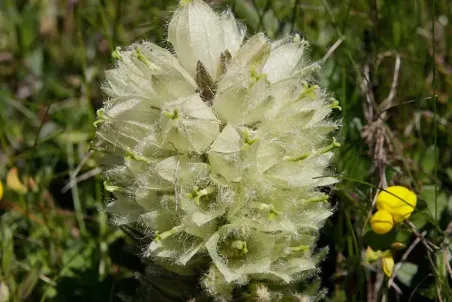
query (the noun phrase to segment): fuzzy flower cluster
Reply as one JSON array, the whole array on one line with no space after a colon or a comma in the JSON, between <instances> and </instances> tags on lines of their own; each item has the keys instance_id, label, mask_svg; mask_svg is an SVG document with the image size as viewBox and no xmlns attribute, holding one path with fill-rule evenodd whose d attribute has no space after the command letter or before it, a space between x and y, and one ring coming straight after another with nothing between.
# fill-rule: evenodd
<instances>
[{"instance_id":1,"label":"fuzzy flower cluster","mask_svg":"<svg viewBox=\"0 0 452 302\"><path fill-rule=\"evenodd\" d=\"M307 59L306 50L308 43L296 35L272 42L261 32L245 40L246 29L237 22L231 12L215 13L209 5L200 0L182 0L169 24L168 36L173 52L148 42L137 43L125 49L117 48L113 55L117 60L117 67L106 72L106 83L103 88L108 97L96 123L98 146L114 155L107 162L105 187L115 199L107 206L118 224L140 225L153 239L143 255L169 270L183 275L192 273L204 265L208 267L199 282L206 292L219 300L231 300L235 287L249 284L249 296L276 301L283 297L265 284L283 286L313 275L316 271L314 248L318 230L331 213L326 195L317 188L337 183L337 179L325 176L335 148L340 145L328 135L339 126L328 118L333 109L340 109L338 103L313 83L313 73L320 67Z\"/></svg>"}]
</instances>

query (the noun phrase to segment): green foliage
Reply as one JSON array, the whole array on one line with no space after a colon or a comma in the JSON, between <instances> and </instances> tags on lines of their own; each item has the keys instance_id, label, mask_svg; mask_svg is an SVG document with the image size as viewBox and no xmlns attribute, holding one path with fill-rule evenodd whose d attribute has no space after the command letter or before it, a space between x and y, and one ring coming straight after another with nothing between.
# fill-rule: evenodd
<instances>
[{"instance_id":1,"label":"green foliage","mask_svg":"<svg viewBox=\"0 0 452 302\"><path fill-rule=\"evenodd\" d=\"M330 251L323 263L322 286L328 288L331 301L366 301L370 297L392 301L397 295L422 301L451 298L451 277L446 264L450 263L452 227L452 138L450 134L452 115L452 10L448 0L378 1L227 0L217 1L219 9L226 3L253 33L264 29L273 39L295 31L311 42L311 58L324 61L319 80L340 102L343 127L340 133L342 147L337 154L336 171L344 177L336 193L336 213L324 230L319 246L330 245ZM102 207L105 194L94 158L88 155L94 132L95 113L104 97L99 87L104 78L103 71L112 66L111 52L118 46L128 45L140 39L163 41L166 23L176 1L158 0L73 1L51 0L2 0L0 5L0 177L6 192L0 203L0 299L40 301L89 301L118 300L116 293L122 292L124 296L133 295L137 286L132 271L145 275L133 249L132 239L110 225ZM401 224L386 239L370 231L368 221L374 195L384 175L388 184L399 184L411 188L420 199L416 210L409 220L413 225ZM397 273L394 281L401 291L400 295L384 278L378 264L367 265L362 255L369 245L377 248L393 250ZM6 185L7 172L14 167L18 168L20 180L27 188L27 194L16 192ZM420 241L404 256L417 237L421 233L434 247ZM393 81L398 55L400 64L397 80ZM405 247L399 250L393 247L392 242L404 243ZM383 145L376 144L381 137L385 133ZM396 92L389 101L391 89Z\"/></svg>"}]
</instances>

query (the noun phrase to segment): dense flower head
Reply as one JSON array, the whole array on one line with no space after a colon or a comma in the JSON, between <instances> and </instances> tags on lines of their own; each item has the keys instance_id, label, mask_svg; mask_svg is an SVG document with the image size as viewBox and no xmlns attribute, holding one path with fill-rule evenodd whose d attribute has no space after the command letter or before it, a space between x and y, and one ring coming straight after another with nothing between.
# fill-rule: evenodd
<instances>
[{"instance_id":1,"label":"dense flower head","mask_svg":"<svg viewBox=\"0 0 452 302\"><path fill-rule=\"evenodd\" d=\"M325 176L335 148L340 145L328 135L339 125L327 117L339 105L314 83L313 73L319 68L318 64L309 62L306 54L307 42L296 35L272 42L261 32L245 40L246 29L237 22L230 11L217 15L209 5L200 0L182 0L169 24L168 36L173 52L149 42L136 43L125 49L117 48L113 55L117 60L117 67L106 72L106 82L103 88L108 97L96 123L98 146L113 155L107 162L105 187L115 197L108 207L118 224L137 223L154 238L143 255L178 274L189 274L203 258L211 265L200 282L206 292L220 300L230 300L235 286L254 283L289 284L311 275L316 271L314 249L317 232L331 212L326 202L328 197L317 188L337 183L335 178ZM255 286L253 295L259 294L276 297L266 286Z\"/></svg>"}]
</instances>

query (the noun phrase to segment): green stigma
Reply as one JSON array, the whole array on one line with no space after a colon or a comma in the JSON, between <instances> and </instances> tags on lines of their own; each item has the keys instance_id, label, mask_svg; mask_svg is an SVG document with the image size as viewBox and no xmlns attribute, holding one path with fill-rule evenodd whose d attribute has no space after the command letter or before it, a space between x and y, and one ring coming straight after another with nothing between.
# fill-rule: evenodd
<instances>
[{"instance_id":1,"label":"green stigma","mask_svg":"<svg viewBox=\"0 0 452 302\"><path fill-rule=\"evenodd\" d=\"M297 100L298 101L299 101L306 97L315 97L315 91L320 88L319 87L318 85L314 85L310 87L309 88L309 84L306 82L303 83L304 87L304 88Z\"/></svg>"},{"instance_id":2,"label":"green stigma","mask_svg":"<svg viewBox=\"0 0 452 302\"><path fill-rule=\"evenodd\" d=\"M303 160L309 157L310 155L310 153L307 153L297 156L283 158L286 160L291 161L295 161L295 162Z\"/></svg>"},{"instance_id":3,"label":"green stigma","mask_svg":"<svg viewBox=\"0 0 452 302\"><path fill-rule=\"evenodd\" d=\"M154 242L158 242L163 240L167 238L183 231L184 227L180 225L178 226L177 226L168 231L162 232L164 233L160 233L157 231L156 230L155 235Z\"/></svg>"},{"instance_id":4,"label":"green stigma","mask_svg":"<svg viewBox=\"0 0 452 302\"><path fill-rule=\"evenodd\" d=\"M117 192L122 190L122 188L118 186L115 186L110 184L106 181L103 182L104 188L107 192Z\"/></svg>"},{"instance_id":5,"label":"green stigma","mask_svg":"<svg viewBox=\"0 0 452 302\"><path fill-rule=\"evenodd\" d=\"M102 108L98 110L97 109L96 114L98 118L93 124L93 126L97 128L98 125L103 123L104 122L105 122L104 114L105 110L106 109Z\"/></svg>"},{"instance_id":6,"label":"green stigma","mask_svg":"<svg viewBox=\"0 0 452 302\"><path fill-rule=\"evenodd\" d=\"M180 5L185 6L190 4L194 1L192 0L180 0Z\"/></svg>"},{"instance_id":7,"label":"green stigma","mask_svg":"<svg viewBox=\"0 0 452 302\"><path fill-rule=\"evenodd\" d=\"M252 80L253 83L255 83L262 79L267 79L267 74L263 73L259 73L256 69L255 66L252 66L250 69L250 73Z\"/></svg>"},{"instance_id":8,"label":"green stigma","mask_svg":"<svg viewBox=\"0 0 452 302\"><path fill-rule=\"evenodd\" d=\"M290 246L290 251L295 253L298 252L304 252L309 250L310 248L309 246L305 245L299 245L301 246L291 247Z\"/></svg>"},{"instance_id":9,"label":"green stigma","mask_svg":"<svg viewBox=\"0 0 452 302\"><path fill-rule=\"evenodd\" d=\"M148 163L150 163L150 160L144 157L139 155L132 151L130 147L127 147L125 151L126 153L126 157L124 158L131 160L142 161Z\"/></svg>"},{"instance_id":10,"label":"green stigma","mask_svg":"<svg viewBox=\"0 0 452 302\"><path fill-rule=\"evenodd\" d=\"M148 68L154 71L158 70L159 69L158 66L153 63L145 57L139 48L137 48L136 51L136 55L138 59L139 60L145 64Z\"/></svg>"},{"instance_id":11,"label":"green stigma","mask_svg":"<svg viewBox=\"0 0 452 302\"><path fill-rule=\"evenodd\" d=\"M167 112L163 112L163 115L168 118L172 120L177 120L179 117L179 113L178 109L174 109L173 112L174 113Z\"/></svg>"},{"instance_id":12,"label":"green stigma","mask_svg":"<svg viewBox=\"0 0 452 302\"><path fill-rule=\"evenodd\" d=\"M257 138L251 139L250 136L249 132L246 130L245 129L242 133L244 141L244 146L243 144L242 150L248 150L250 146L259 141L259 138Z\"/></svg>"},{"instance_id":13,"label":"green stigma","mask_svg":"<svg viewBox=\"0 0 452 302\"><path fill-rule=\"evenodd\" d=\"M247 254L248 253L247 244L245 241L237 240L231 243L231 247L240 251L242 255L243 254Z\"/></svg>"},{"instance_id":14,"label":"green stigma","mask_svg":"<svg viewBox=\"0 0 452 302\"><path fill-rule=\"evenodd\" d=\"M123 61L123 59L120 53L121 47L118 46L112 53L111 56L115 59Z\"/></svg>"},{"instance_id":15,"label":"green stigma","mask_svg":"<svg viewBox=\"0 0 452 302\"><path fill-rule=\"evenodd\" d=\"M341 144L337 142L336 138L333 137L333 142L329 145L325 147L320 149L317 153L318 154L323 154L328 152L334 149L341 147Z\"/></svg>"},{"instance_id":16,"label":"green stigma","mask_svg":"<svg viewBox=\"0 0 452 302\"><path fill-rule=\"evenodd\" d=\"M321 195L323 196L315 197L303 200L305 204L306 203L312 203L323 202L328 200L328 196L326 195Z\"/></svg>"},{"instance_id":17,"label":"green stigma","mask_svg":"<svg viewBox=\"0 0 452 302\"><path fill-rule=\"evenodd\" d=\"M213 193L216 190L212 187L208 187L204 189L201 190L200 191L198 186L194 186L192 192L186 194L187 198L193 199L195 203L195 204L200 205L200 201L201 197L206 196Z\"/></svg>"},{"instance_id":18,"label":"green stigma","mask_svg":"<svg viewBox=\"0 0 452 302\"><path fill-rule=\"evenodd\" d=\"M328 106L332 109L336 109L340 111L342 111L341 105L340 107L339 105L339 101L334 99L332 99L332 103Z\"/></svg>"}]
</instances>

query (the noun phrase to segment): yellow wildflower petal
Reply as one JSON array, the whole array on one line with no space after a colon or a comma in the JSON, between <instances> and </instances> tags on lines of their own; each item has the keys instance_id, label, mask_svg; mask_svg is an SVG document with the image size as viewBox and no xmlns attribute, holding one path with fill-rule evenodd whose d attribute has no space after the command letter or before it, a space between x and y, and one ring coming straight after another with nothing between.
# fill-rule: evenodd
<instances>
[{"instance_id":1,"label":"yellow wildflower petal","mask_svg":"<svg viewBox=\"0 0 452 302\"><path fill-rule=\"evenodd\" d=\"M12 168L11 168L8 173L6 179L6 183L9 188L17 192L17 193L24 194L27 192L27 188L23 185L19 178L18 173L18 171L16 167Z\"/></svg>"},{"instance_id":2,"label":"yellow wildflower petal","mask_svg":"<svg viewBox=\"0 0 452 302\"><path fill-rule=\"evenodd\" d=\"M0 182L0 201L2 199L3 195L3 185L1 181Z\"/></svg>"},{"instance_id":3,"label":"yellow wildflower petal","mask_svg":"<svg viewBox=\"0 0 452 302\"><path fill-rule=\"evenodd\" d=\"M388 254L382 257L381 259L382 263L382 267L385 274L389 277L391 277L393 273L394 267L394 261L393 257L391 253L388 253Z\"/></svg>"},{"instance_id":4,"label":"yellow wildflower petal","mask_svg":"<svg viewBox=\"0 0 452 302\"><path fill-rule=\"evenodd\" d=\"M417 201L417 197L413 192L406 188L401 186L391 186L386 189L386 191L382 191L377 197L376 206L378 210L386 210L394 217L394 221L397 223L401 222L407 219L411 214L416 206Z\"/></svg>"},{"instance_id":5,"label":"yellow wildflower petal","mask_svg":"<svg viewBox=\"0 0 452 302\"><path fill-rule=\"evenodd\" d=\"M370 222L371 226L375 233L380 234L385 234L389 232L393 227L394 223L392 215L387 211L383 210L379 210L371 217Z\"/></svg>"}]
</instances>

